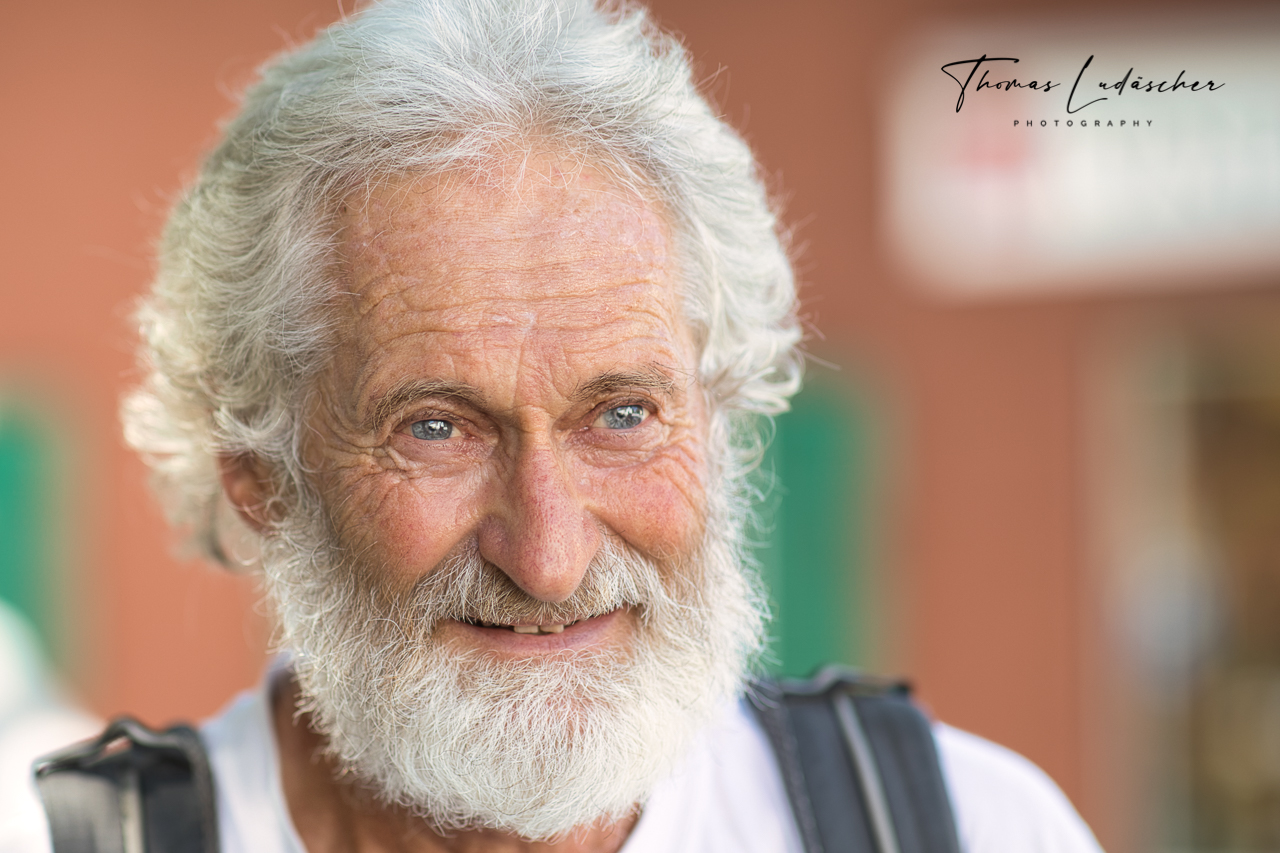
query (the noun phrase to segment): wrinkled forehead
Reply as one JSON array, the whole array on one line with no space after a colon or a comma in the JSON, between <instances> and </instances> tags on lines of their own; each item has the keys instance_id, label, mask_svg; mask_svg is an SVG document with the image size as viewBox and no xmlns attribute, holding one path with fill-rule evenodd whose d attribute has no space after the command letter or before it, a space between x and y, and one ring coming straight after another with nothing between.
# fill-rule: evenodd
<instances>
[{"instance_id":1,"label":"wrinkled forehead","mask_svg":"<svg viewBox=\"0 0 1280 853\"><path fill-rule=\"evenodd\" d=\"M682 309L681 274L670 223L661 204L637 186L578 158L531 154L428 175L406 172L346 195L340 213L340 249L344 291L356 298L358 315L412 283L422 297L446 305L465 296L470 302L505 302L518 314L520 300L543 302L600 296L599 289L629 281L677 327L680 339L693 341Z\"/></svg>"}]
</instances>

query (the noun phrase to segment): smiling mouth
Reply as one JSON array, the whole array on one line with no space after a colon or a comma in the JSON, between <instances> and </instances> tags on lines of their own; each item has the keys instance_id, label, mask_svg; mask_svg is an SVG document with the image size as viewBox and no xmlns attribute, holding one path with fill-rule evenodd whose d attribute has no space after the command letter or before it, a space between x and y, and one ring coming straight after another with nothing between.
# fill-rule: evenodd
<instances>
[{"instance_id":1,"label":"smiling mouth","mask_svg":"<svg viewBox=\"0 0 1280 853\"><path fill-rule=\"evenodd\" d=\"M491 629L512 631L519 634L561 634L565 629L604 614L594 614L594 615L570 621L560 623L526 624L517 625L494 623L476 619L464 618L457 620L473 626Z\"/></svg>"}]
</instances>

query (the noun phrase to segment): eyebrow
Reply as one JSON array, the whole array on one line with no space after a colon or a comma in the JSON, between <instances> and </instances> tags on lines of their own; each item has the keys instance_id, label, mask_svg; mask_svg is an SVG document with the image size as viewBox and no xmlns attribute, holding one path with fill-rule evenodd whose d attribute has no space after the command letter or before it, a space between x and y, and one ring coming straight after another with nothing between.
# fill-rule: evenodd
<instances>
[{"instance_id":1,"label":"eyebrow","mask_svg":"<svg viewBox=\"0 0 1280 853\"><path fill-rule=\"evenodd\" d=\"M429 398L450 398L460 400L476 409L483 409L484 395L476 388L464 382L434 379L409 379L399 383L378 399L366 420L366 429L374 431L404 408L418 401ZM678 389L677 382L662 372L654 365L645 370L625 370L609 371L579 385L569 397L575 402L583 402L627 390L649 390L668 398L674 397Z\"/></svg>"},{"instance_id":2,"label":"eyebrow","mask_svg":"<svg viewBox=\"0 0 1280 853\"><path fill-rule=\"evenodd\" d=\"M411 379L399 383L379 398L366 421L366 427L372 431L377 429L387 420L408 405L426 398L446 398L459 399L473 407L480 408L484 396L475 388L465 383L445 380L433 380Z\"/></svg>"},{"instance_id":3,"label":"eyebrow","mask_svg":"<svg viewBox=\"0 0 1280 853\"><path fill-rule=\"evenodd\" d=\"M654 365L648 369L640 371L609 371L583 383L573 392L570 398L578 403L626 390L650 390L668 398L675 396L677 389L676 381L662 372Z\"/></svg>"}]
</instances>

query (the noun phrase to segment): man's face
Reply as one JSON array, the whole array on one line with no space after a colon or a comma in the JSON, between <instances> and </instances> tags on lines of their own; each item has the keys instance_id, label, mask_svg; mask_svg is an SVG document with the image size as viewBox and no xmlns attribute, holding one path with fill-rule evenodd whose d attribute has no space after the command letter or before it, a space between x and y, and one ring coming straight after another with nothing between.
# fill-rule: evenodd
<instances>
[{"instance_id":1,"label":"man's face","mask_svg":"<svg viewBox=\"0 0 1280 853\"><path fill-rule=\"evenodd\" d=\"M567 169L550 157L530 159L519 181L408 180L348 202L345 219L335 357L320 382L303 449L316 486L265 542L264 569L312 719L345 769L382 799L407 805L443 829L483 826L541 839L631 812L741 685L748 657L759 645L762 616L740 565L725 483L707 483L707 413L694 374L695 350L680 314L666 223L652 207L589 169Z\"/></svg>"},{"instance_id":2,"label":"man's face","mask_svg":"<svg viewBox=\"0 0 1280 853\"><path fill-rule=\"evenodd\" d=\"M658 211L593 170L540 156L525 163L522 177L486 183L462 177L396 182L350 205L344 222L338 352L323 380L306 450L337 540L375 574L364 581L393 593L407 590L460 550L473 549L532 599L549 603L569 602L606 536L659 563L689 554L698 541L703 517L706 419L701 392L693 381L696 351L681 316L667 225ZM550 611L547 624L488 627L451 619L438 626L436 640L460 651L483 650L499 656L526 657L585 647L626 646L638 614L626 609L608 613Z\"/></svg>"}]
</instances>

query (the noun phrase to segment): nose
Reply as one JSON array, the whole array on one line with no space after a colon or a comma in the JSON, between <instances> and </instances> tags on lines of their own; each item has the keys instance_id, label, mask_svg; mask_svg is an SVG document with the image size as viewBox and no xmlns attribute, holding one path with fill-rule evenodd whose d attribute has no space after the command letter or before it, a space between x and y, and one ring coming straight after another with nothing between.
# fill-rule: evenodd
<instances>
[{"instance_id":1,"label":"nose","mask_svg":"<svg viewBox=\"0 0 1280 853\"><path fill-rule=\"evenodd\" d=\"M546 602L563 602L577 589L600 544L600 530L563 461L551 446L523 446L498 484L490 510L480 525L478 544L481 556L499 568L530 596Z\"/></svg>"}]
</instances>

